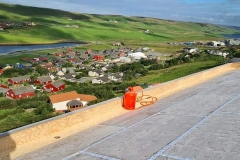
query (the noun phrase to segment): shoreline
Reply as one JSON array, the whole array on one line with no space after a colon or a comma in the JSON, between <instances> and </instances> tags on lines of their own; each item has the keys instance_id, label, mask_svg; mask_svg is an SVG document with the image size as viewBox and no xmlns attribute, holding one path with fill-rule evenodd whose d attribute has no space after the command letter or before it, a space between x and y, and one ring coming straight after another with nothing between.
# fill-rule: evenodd
<instances>
[{"instance_id":1,"label":"shoreline","mask_svg":"<svg viewBox=\"0 0 240 160\"><path fill-rule=\"evenodd\" d=\"M33 49L28 49L16 51L4 53L0 53L0 56L4 56L18 54L18 53L21 54L22 52L33 51L47 50L50 49L48 50L59 48L71 47L71 46L65 45L66 46L52 47L47 48ZM24 45L3 45L7 47L8 46L26 46L41 45L47 45L62 44L60 43L52 43L46 44L47 43L43 44L34 44L26 45L28 44ZM61 42L64 43L75 43L77 44L72 46L74 46L77 46L89 44L90 43L84 42ZM0 44L0 48L2 46L4 46Z\"/></svg>"},{"instance_id":2,"label":"shoreline","mask_svg":"<svg viewBox=\"0 0 240 160\"><path fill-rule=\"evenodd\" d=\"M88 42L82 41L58 41L56 42L42 43L5 43L7 44L0 43L0 47L3 46L25 46L40 45L51 45L55 44L68 43L73 43L84 44L88 44Z\"/></svg>"}]
</instances>

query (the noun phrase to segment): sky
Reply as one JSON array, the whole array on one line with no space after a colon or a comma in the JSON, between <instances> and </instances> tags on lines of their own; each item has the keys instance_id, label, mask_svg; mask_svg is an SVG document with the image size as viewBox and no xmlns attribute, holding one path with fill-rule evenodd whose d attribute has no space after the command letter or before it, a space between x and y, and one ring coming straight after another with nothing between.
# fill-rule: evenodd
<instances>
[{"instance_id":1,"label":"sky","mask_svg":"<svg viewBox=\"0 0 240 160\"><path fill-rule=\"evenodd\" d=\"M192 22L208 23L225 25L234 26L240 26L240 0L0 0L3 3L18 4L30 6L59 9L68 11L81 13L100 14L109 14L129 16L137 16L150 17L162 19L174 20Z\"/></svg>"}]
</instances>

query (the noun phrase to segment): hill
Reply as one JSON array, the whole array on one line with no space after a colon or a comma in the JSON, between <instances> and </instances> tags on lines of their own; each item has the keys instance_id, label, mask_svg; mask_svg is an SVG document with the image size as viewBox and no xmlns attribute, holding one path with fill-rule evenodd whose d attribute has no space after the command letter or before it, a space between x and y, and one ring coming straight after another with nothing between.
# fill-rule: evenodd
<instances>
[{"instance_id":1,"label":"hill","mask_svg":"<svg viewBox=\"0 0 240 160\"><path fill-rule=\"evenodd\" d=\"M105 41L110 42L114 41L129 42L164 42L175 41L198 40L207 40L221 38L220 34L225 34L237 32L235 29L218 26L209 24L174 21L142 17L129 17L118 15L105 15L87 14L73 13L59 10L15 5L0 3L0 23L5 23L9 22L16 25L7 29L0 30L0 44L26 44L49 43L79 41ZM20 25L27 22L34 22L35 26Z\"/></svg>"}]
</instances>

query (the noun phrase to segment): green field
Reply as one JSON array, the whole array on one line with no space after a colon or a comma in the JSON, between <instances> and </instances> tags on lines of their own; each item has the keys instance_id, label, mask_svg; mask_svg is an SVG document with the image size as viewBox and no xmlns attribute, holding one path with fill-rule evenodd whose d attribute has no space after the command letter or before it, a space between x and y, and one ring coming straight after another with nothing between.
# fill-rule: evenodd
<instances>
[{"instance_id":1,"label":"green field","mask_svg":"<svg viewBox=\"0 0 240 160\"><path fill-rule=\"evenodd\" d=\"M101 15L87 14L73 13L57 10L16 5L11 5L0 3L0 23L9 22L20 23L32 21L37 25L34 26L15 27L11 29L6 29L0 32L0 44L34 44L51 43L71 41L85 41L89 42L96 41L102 41L106 42L119 41L126 43L136 43L140 44L166 42L172 41L205 40L221 39L220 34L235 33L238 31L208 24L185 22L178 22L159 19L138 17L128 17L117 15ZM78 28L65 27L67 25L71 26L75 24ZM144 33L144 30L149 30L149 33ZM117 23L113 23L114 19Z\"/></svg>"},{"instance_id":2,"label":"green field","mask_svg":"<svg viewBox=\"0 0 240 160\"><path fill-rule=\"evenodd\" d=\"M137 78L139 79L135 79L131 82L141 83L139 84L145 83L150 84L157 83L161 83L176 79L182 77L195 73L201 71L217 66L221 64L223 64L219 61L221 59L217 60L210 60L197 62L187 63L179 65L164 69L153 71L149 71L149 73L145 76Z\"/></svg>"}]
</instances>

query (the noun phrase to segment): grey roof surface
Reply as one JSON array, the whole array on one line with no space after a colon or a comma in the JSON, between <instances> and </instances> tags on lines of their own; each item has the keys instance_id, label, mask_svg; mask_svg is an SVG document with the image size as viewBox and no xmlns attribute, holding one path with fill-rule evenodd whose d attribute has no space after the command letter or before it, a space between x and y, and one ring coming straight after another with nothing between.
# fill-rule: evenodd
<instances>
[{"instance_id":1,"label":"grey roof surface","mask_svg":"<svg viewBox=\"0 0 240 160\"><path fill-rule=\"evenodd\" d=\"M45 82L52 81L52 80L50 76L45 76L41 77L38 77L39 82L41 83Z\"/></svg>"},{"instance_id":2,"label":"grey roof surface","mask_svg":"<svg viewBox=\"0 0 240 160\"><path fill-rule=\"evenodd\" d=\"M83 103L80 101L76 100L72 100L70 101L65 105L72 107L73 106L79 105L77 106L83 106Z\"/></svg>"},{"instance_id":3,"label":"grey roof surface","mask_svg":"<svg viewBox=\"0 0 240 160\"><path fill-rule=\"evenodd\" d=\"M32 159L36 160L45 159L69 159L73 160L78 159L98 160L103 159L116 160L114 159L125 160L177 160L192 159L199 160L215 160L224 159L239 160L240 156L239 152L240 146L240 132L239 128L240 124L240 87L239 83L240 75L240 70L235 70L198 85L181 91L159 100L152 105L127 112L124 114L106 121L100 124L79 132L71 136L58 140L51 144L30 153L23 155L15 160Z\"/></svg>"},{"instance_id":4,"label":"grey roof surface","mask_svg":"<svg viewBox=\"0 0 240 160\"><path fill-rule=\"evenodd\" d=\"M24 87L13 88L12 90L15 95L19 95L25 93L34 92L34 90L32 86L22 86Z\"/></svg>"},{"instance_id":5,"label":"grey roof surface","mask_svg":"<svg viewBox=\"0 0 240 160\"><path fill-rule=\"evenodd\" d=\"M54 82L51 84L57 88L65 84L62 80L58 80Z\"/></svg>"},{"instance_id":6,"label":"grey roof surface","mask_svg":"<svg viewBox=\"0 0 240 160\"><path fill-rule=\"evenodd\" d=\"M30 79L30 77L26 75L24 76L14 77L10 78L13 82L27 80L25 79Z\"/></svg>"}]
</instances>

